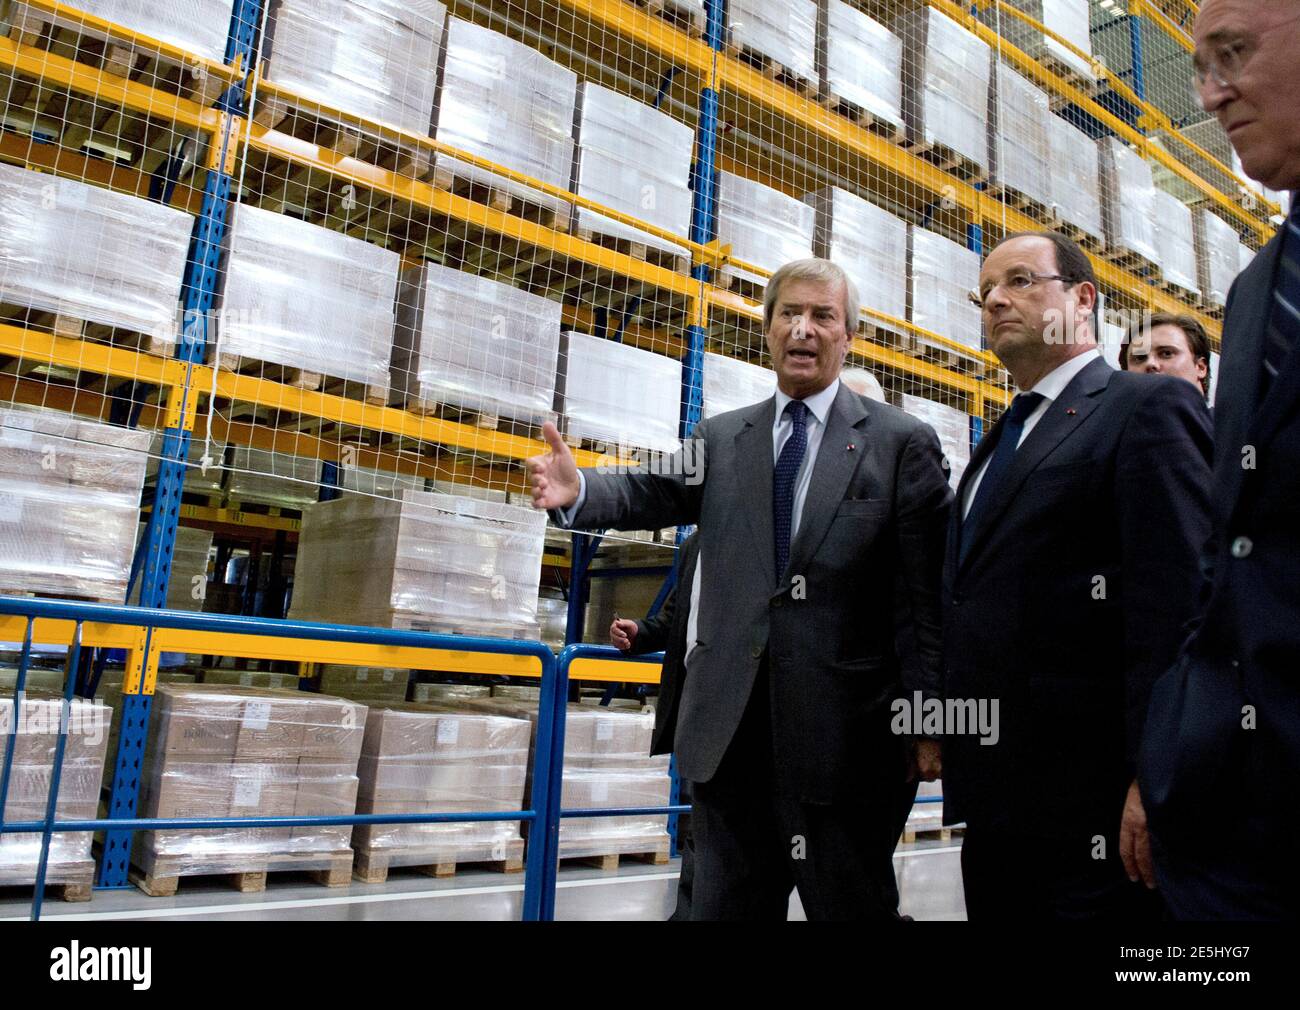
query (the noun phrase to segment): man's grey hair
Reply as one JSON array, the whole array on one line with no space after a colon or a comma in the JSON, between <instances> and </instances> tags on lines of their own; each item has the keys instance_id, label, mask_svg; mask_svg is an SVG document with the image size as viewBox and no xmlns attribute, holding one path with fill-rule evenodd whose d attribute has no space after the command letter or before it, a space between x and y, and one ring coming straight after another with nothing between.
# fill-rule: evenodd
<instances>
[{"instance_id":1,"label":"man's grey hair","mask_svg":"<svg viewBox=\"0 0 1300 1010\"><path fill-rule=\"evenodd\" d=\"M811 281L831 284L842 283L845 291L845 324L850 337L859 329L861 305L856 285L841 267L829 260L816 258L809 258L785 263L767 282L764 298L764 331L770 331L781 288L788 281Z\"/></svg>"}]
</instances>

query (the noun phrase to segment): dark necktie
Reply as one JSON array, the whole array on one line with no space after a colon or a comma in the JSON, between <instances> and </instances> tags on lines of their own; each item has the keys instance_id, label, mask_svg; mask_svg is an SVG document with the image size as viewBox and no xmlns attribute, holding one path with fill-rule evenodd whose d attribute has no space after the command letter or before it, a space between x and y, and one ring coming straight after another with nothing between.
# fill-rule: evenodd
<instances>
[{"instance_id":1,"label":"dark necktie","mask_svg":"<svg viewBox=\"0 0 1300 1010\"><path fill-rule=\"evenodd\" d=\"M1261 398L1261 402L1300 337L1300 204L1294 206L1284 226L1285 233L1277 270L1271 316L1265 336Z\"/></svg>"},{"instance_id":2,"label":"dark necktie","mask_svg":"<svg viewBox=\"0 0 1300 1010\"><path fill-rule=\"evenodd\" d=\"M806 416L808 408L801 400L791 400L786 406L784 411L792 420L792 430L781 451L775 467L773 489L773 509L776 579L780 582L789 561L795 485L807 448Z\"/></svg>"},{"instance_id":3,"label":"dark necktie","mask_svg":"<svg viewBox=\"0 0 1300 1010\"><path fill-rule=\"evenodd\" d=\"M1042 393L1021 393L1014 398L1004 418L998 439L979 484L976 494L962 526L959 560L964 560L971 541L970 533L974 531L982 510L987 508L996 495L1014 460L1026 421L1043 400Z\"/></svg>"}]
</instances>

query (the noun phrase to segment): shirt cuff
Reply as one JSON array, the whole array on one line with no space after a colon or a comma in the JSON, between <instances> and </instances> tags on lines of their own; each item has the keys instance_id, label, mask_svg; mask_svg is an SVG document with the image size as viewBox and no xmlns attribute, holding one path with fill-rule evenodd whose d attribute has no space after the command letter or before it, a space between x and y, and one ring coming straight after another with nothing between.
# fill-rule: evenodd
<instances>
[{"instance_id":1,"label":"shirt cuff","mask_svg":"<svg viewBox=\"0 0 1300 1010\"><path fill-rule=\"evenodd\" d=\"M574 504L567 509L556 509L555 514L559 517L560 525L569 530L585 503L587 494L587 488L585 476L580 469L578 473L580 488L579 494Z\"/></svg>"}]
</instances>

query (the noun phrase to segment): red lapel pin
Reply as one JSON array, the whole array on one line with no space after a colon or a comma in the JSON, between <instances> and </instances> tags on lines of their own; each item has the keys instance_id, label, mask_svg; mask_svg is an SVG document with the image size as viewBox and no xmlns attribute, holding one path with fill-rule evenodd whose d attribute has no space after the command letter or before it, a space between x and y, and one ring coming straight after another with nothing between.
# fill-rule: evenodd
<instances>
[{"instance_id":1,"label":"red lapel pin","mask_svg":"<svg viewBox=\"0 0 1300 1010\"><path fill-rule=\"evenodd\" d=\"M847 451L854 451L856 447L854 443L849 443L846 448Z\"/></svg>"},{"instance_id":2,"label":"red lapel pin","mask_svg":"<svg viewBox=\"0 0 1300 1010\"><path fill-rule=\"evenodd\" d=\"M1076 409L1072 408L1067 408L1065 413L1069 416L1075 416L1077 413Z\"/></svg>"}]
</instances>

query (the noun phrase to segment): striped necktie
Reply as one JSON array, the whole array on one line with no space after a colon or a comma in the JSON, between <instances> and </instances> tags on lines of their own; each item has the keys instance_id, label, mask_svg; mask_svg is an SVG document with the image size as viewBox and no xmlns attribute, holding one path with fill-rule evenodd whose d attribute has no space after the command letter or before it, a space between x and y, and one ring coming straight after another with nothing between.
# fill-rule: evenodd
<instances>
[{"instance_id":1,"label":"striped necktie","mask_svg":"<svg viewBox=\"0 0 1300 1010\"><path fill-rule=\"evenodd\" d=\"M1261 403L1300 338L1300 205L1293 202L1292 210L1284 226L1285 232L1275 280L1272 311L1265 337L1261 397Z\"/></svg>"},{"instance_id":2,"label":"striped necktie","mask_svg":"<svg viewBox=\"0 0 1300 1010\"><path fill-rule=\"evenodd\" d=\"M792 419L792 430L779 455L774 471L773 494L773 512L776 580L780 583L789 561L796 481L807 449L806 419L808 411L806 404L799 400L790 400L783 411Z\"/></svg>"}]
</instances>

